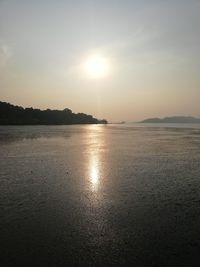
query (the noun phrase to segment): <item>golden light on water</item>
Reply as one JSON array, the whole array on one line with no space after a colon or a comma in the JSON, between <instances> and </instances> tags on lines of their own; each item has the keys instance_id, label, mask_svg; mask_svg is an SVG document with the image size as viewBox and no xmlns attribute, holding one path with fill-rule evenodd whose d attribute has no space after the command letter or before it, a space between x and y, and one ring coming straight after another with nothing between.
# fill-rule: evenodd
<instances>
[{"instance_id":1,"label":"golden light on water","mask_svg":"<svg viewBox=\"0 0 200 267\"><path fill-rule=\"evenodd\" d=\"M99 173L99 164L98 159L96 155L92 156L91 154L90 172L90 180L92 188L92 189L96 191L98 188L100 176Z\"/></svg>"},{"instance_id":2,"label":"golden light on water","mask_svg":"<svg viewBox=\"0 0 200 267\"><path fill-rule=\"evenodd\" d=\"M104 142L103 137L103 126L99 125L90 125L92 126L88 126L87 130L88 146L88 151L87 149L88 155L88 164L87 179L89 183L90 190L94 192L95 194L99 190L102 183L101 179L103 178L102 175L103 174L102 169L102 161L103 157L102 152L102 146Z\"/></svg>"}]
</instances>

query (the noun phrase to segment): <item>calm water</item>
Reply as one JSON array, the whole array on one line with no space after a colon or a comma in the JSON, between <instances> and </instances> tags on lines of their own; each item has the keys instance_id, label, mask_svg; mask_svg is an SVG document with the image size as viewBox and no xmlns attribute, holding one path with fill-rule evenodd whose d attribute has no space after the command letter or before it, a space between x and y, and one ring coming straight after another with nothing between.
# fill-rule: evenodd
<instances>
[{"instance_id":1,"label":"calm water","mask_svg":"<svg viewBox=\"0 0 200 267\"><path fill-rule=\"evenodd\" d=\"M200 127L193 125L182 126L178 125L160 125L156 127L136 124L138 125L116 125L58 126L0 127L0 240L1 266L39 266L133 266L137 267L174 266L200 266Z\"/></svg>"}]
</instances>

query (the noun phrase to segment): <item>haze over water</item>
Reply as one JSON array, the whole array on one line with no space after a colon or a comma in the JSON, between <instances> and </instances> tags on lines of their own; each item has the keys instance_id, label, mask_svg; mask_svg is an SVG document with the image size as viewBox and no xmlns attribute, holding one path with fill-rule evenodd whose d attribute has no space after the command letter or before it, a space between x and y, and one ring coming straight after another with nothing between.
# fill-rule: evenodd
<instances>
[{"instance_id":1,"label":"haze over water","mask_svg":"<svg viewBox=\"0 0 200 267\"><path fill-rule=\"evenodd\" d=\"M16 126L0 127L0 175L1 179L0 194L0 222L1 250L2 266L37 266L165 266L199 266L200 230L200 196L199 192L200 182L200 128L192 125L182 126L173 124L174 127L160 125L156 127L138 124L134 125L35 126Z\"/></svg>"},{"instance_id":2,"label":"haze over water","mask_svg":"<svg viewBox=\"0 0 200 267\"><path fill-rule=\"evenodd\" d=\"M175 0L171 1L155 0L148 1L144 0L105 0L97 1L93 0L59 1L46 0L42 1L9 0L0 2L0 100L24 107L31 107L43 109L60 109L69 108L75 112L82 112L114 122L125 121L138 121L153 117L179 116L200 116L199 104L200 94L199 86L200 82L200 4L199 0Z\"/></svg>"}]
</instances>

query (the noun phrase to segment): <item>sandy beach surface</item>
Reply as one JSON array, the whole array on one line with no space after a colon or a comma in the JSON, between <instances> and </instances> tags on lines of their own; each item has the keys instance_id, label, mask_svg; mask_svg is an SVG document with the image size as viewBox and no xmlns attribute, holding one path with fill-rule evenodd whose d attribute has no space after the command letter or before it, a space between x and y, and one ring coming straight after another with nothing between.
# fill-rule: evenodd
<instances>
[{"instance_id":1,"label":"sandy beach surface","mask_svg":"<svg viewBox=\"0 0 200 267\"><path fill-rule=\"evenodd\" d=\"M200 128L191 125L182 127L176 125L171 126L127 125L78 125L74 126L0 126L0 242L1 266L63 266L124 266L147 267L200 266L200 132Z\"/></svg>"}]
</instances>

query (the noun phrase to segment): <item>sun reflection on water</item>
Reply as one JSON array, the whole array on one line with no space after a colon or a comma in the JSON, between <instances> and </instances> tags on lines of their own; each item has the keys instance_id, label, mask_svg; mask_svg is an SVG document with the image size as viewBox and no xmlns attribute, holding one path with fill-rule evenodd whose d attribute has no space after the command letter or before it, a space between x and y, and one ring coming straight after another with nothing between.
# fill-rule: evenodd
<instances>
[{"instance_id":1,"label":"sun reflection on water","mask_svg":"<svg viewBox=\"0 0 200 267\"><path fill-rule=\"evenodd\" d=\"M88 128L88 156L89 154L88 177L91 190L91 191L96 192L98 191L101 183L101 177L100 172L101 174L101 167L100 169L101 164L102 150L102 146L103 142L102 135L103 129L102 131L102 126L98 125L92 125L92 126Z\"/></svg>"},{"instance_id":2,"label":"sun reflection on water","mask_svg":"<svg viewBox=\"0 0 200 267\"><path fill-rule=\"evenodd\" d=\"M100 175L99 174L99 166L98 157L95 155L91 155L90 172L90 179L91 185L93 190L96 191L98 188Z\"/></svg>"}]
</instances>

